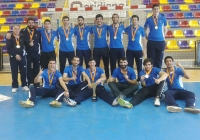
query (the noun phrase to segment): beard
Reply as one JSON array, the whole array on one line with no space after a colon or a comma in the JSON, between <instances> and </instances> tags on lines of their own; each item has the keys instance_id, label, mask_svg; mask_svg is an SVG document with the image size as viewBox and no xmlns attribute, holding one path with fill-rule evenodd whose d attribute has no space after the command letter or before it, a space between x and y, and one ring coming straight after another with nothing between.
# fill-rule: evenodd
<instances>
[{"instance_id":1,"label":"beard","mask_svg":"<svg viewBox=\"0 0 200 140\"><path fill-rule=\"evenodd\" d=\"M121 66L122 69L126 69L127 67L127 65L125 65Z\"/></svg>"}]
</instances>

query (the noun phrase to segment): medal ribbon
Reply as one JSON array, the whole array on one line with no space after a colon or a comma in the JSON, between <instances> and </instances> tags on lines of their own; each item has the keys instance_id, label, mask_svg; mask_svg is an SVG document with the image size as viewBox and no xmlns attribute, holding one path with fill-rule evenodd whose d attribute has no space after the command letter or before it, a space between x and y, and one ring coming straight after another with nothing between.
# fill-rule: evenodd
<instances>
[{"instance_id":1,"label":"medal ribbon","mask_svg":"<svg viewBox=\"0 0 200 140\"><path fill-rule=\"evenodd\" d=\"M113 25L114 37L116 37L118 30L119 27L117 26L115 31L115 26Z\"/></svg>"},{"instance_id":2,"label":"medal ribbon","mask_svg":"<svg viewBox=\"0 0 200 140\"><path fill-rule=\"evenodd\" d=\"M98 27L100 28L96 28L98 35L99 36L101 36L102 31L102 27Z\"/></svg>"},{"instance_id":3,"label":"medal ribbon","mask_svg":"<svg viewBox=\"0 0 200 140\"><path fill-rule=\"evenodd\" d=\"M70 27L67 28L67 30L65 30L65 28L63 26L64 33L67 39L70 32ZM67 32L66 32L67 31Z\"/></svg>"},{"instance_id":4,"label":"medal ribbon","mask_svg":"<svg viewBox=\"0 0 200 140\"><path fill-rule=\"evenodd\" d=\"M122 69L121 68L121 73L125 75L129 74L128 73L127 69L124 73Z\"/></svg>"},{"instance_id":5,"label":"medal ribbon","mask_svg":"<svg viewBox=\"0 0 200 140\"><path fill-rule=\"evenodd\" d=\"M138 26L136 26L135 28L132 27L131 29L132 31L131 32L132 32L132 38L134 38L136 33L138 29ZM133 30L134 29L134 30Z\"/></svg>"},{"instance_id":6,"label":"medal ribbon","mask_svg":"<svg viewBox=\"0 0 200 140\"><path fill-rule=\"evenodd\" d=\"M94 71L90 70L90 74L92 81L93 82L94 82L96 74L96 69L95 67Z\"/></svg>"},{"instance_id":7,"label":"medal ribbon","mask_svg":"<svg viewBox=\"0 0 200 140\"><path fill-rule=\"evenodd\" d=\"M171 85L173 83L174 79L174 67L172 73L172 79L170 76L170 72L169 72L167 68L166 71L167 72L170 83Z\"/></svg>"},{"instance_id":8,"label":"medal ribbon","mask_svg":"<svg viewBox=\"0 0 200 140\"><path fill-rule=\"evenodd\" d=\"M45 29L45 33L48 41L50 44L51 36L51 31L50 33L50 37L48 34L46 30Z\"/></svg>"},{"instance_id":9,"label":"medal ribbon","mask_svg":"<svg viewBox=\"0 0 200 140\"><path fill-rule=\"evenodd\" d=\"M149 75L151 73L152 69L152 67L148 72L145 70L146 75Z\"/></svg>"},{"instance_id":10,"label":"medal ribbon","mask_svg":"<svg viewBox=\"0 0 200 140\"><path fill-rule=\"evenodd\" d=\"M27 27L28 31L28 32L30 36L30 40L32 40L34 33L34 28L33 31L30 31L29 27L28 29Z\"/></svg>"},{"instance_id":11,"label":"medal ribbon","mask_svg":"<svg viewBox=\"0 0 200 140\"><path fill-rule=\"evenodd\" d=\"M15 40L17 45L19 45L20 36L15 36L14 34Z\"/></svg>"},{"instance_id":12,"label":"medal ribbon","mask_svg":"<svg viewBox=\"0 0 200 140\"><path fill-rule=\"evenodd\" d=\"M158 17L156 17L152 15L152 17L154 21L155 26L158 26Z\"/></svg>"},{"instance_id":13,"label":"medal ribbon","mask_svg":"<svg viewBox=\"0 0 200 140\"><path fill-rule=\"evenodd\" d=\"M77 77L77 69L72 69L72 74L74 78L74 76Z\"/></svg>"},{"instance_id":14,"label":"medal ribbon","mask_svg":"<svg viewBox=\"0 0 200 140\"><path fill-rule=\"evenodd\" d=\"M49 84L51 87L54 77L55 72L54 74L53 72L52 76L50 72L48 72L48 76Z\"/></svg>"},{"instance_id":15,"label":"medal ribbon","mask_svg":"<svg viewBox=\"0 0 200 140\"><path fill-rule=\"evenodd\" d=\"M84 27L82 28L81 29L79 25L79 33L81 38L83 38Z\"/></svg>"}]
</instances>

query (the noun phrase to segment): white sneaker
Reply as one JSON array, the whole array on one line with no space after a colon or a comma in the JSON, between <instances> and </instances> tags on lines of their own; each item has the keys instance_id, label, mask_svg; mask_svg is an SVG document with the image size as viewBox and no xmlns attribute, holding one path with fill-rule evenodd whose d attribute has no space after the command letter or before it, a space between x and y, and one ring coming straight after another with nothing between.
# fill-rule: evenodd
<instances>
[{"instance_id":1,"label":"white sneaker","mask_svg":"<svg viewBox=\"0 0 200 140\"><path fill-rule=\"evenodd\" d=\"M155 98L154 105L156 106L160 106L160 99L159 98Z\"/></svg>"},{"instance_id":2,"label":"white sneaker","mask_svg":"<svg viewBox=\"0 0 200 140\"><path fill-rule=\"evenodd\" d=\"M199 114L200 113L200 109L194 108L194 106L190 106L192 107L188 107L184 108L184 111L187 112L195 114Z\"/></svg>"},{"instance_id":3,"label":"white sneaker","mask_svg":"<svg viewBox=\"0 0 200 140\"><path fill-rule=\"evenodd\" d=\"M12 88L12 92L14 93L17 92L18 88Z\"/></svg>"},{"instance_id":4,"label":"white sneaker","mask_svg":"<svg viewBox=\"0 0 200 140\"><path fill-rule=\"evenodd\" d=\"M63 101L70 106L74 107L75 105L76 107L76 102L73 100L69 98L65 97L64 97Z\"/></svg>"},{"instance_id":5,"label":"white sneaker","mask_svg":"<svg viewBox=\"0 0 200 140\"><path fill-rule=\"evenodd\" d=\"M29 91L29 90L28 86L25 86L21 88L25 91Z\"/></svg>"},{"instance_id":6,"label":"white sneaker","mask_svg":"<svg viewBox=\"0 0 200 140\"><path fill-rule=\"evenodd\" d=\"M170 112L181 112L182 110L182 108L177 106L167 106L166 109Z\"/></svg>"},{"instance_id":7,"label":"white sneaker","mask_svg":"<svg viewBox=\"0 0 200 140\"><path fill-rule=\"evenodd\" d=\"M113 100L112 105L113 106L117 106L118 104L118 100L119 96L118 96Z\"/></svg>"}]
</instances>

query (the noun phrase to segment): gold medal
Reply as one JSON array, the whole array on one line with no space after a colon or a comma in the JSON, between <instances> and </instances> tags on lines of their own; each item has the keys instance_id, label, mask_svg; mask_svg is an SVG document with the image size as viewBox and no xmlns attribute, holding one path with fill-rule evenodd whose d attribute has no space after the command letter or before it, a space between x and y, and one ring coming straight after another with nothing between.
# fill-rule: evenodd
<instances>
[{"instance_id":1,"label":"gold medal","mask_svg":"<svg viewBox=\"0 0 200 140\"><path fill-rule=\"evenodd\" d=\"M20 48L20 45L17 45L16 48Z\"/></svg>"},{"instance_id":2,"label":"gold medal","mask_svg":"<svg viewBox=\"0 0 200 140\"><path fill-rule=\"evenodd\" d=\"M20 36L16 36L14 35L16 43L16 48L20 48Z\"/></svg>"},{"instance_id":3,"label":"gold medal","mask_svg":"<svg viewBox=\"0 0 200 140\"><path fill-rule=\"evenodd\" d=\"M81 28L79 25L79 31L80 39L83 40L84 28L85 27Z\"/></svg>"},{"instance_id":4,"label":"gold medal","mask_svg":"<svg viewBox=\"0 0 200 140\"><path fill-rule=\"evenodd\" d=\"M135 39L135 35L138 29L138 25L137 24L135 28L133 27L131 27L132 39L133 42Z\"/></svg>"},{"instance_id":5,"label":"gold medal","mask_svg":"<svg viewBox=\"0 0 200 140\"><path fill-rule=\"evenodd\" d=\"M152 15L153 21L154 21L155 29L158 29L158 17L156 17Z\"/></svg>"},{"instance_id":6,"label":"gold medal","mask_svg":"<svg viewBox=\"0 0 200 140\"><path fill-rule=\"evenodd\" d=\"M136 40L134 39L136 38L132 38L132 41Z\"/></svg>"},{"instance_id":7,"label":"gold medal","mask_svg":"<svg viewBox=\"0 0 200 140\"><path fill-rule=\"evenodd\" d=\"M116 30L114 25L113 24L114 37L114 39L117 39L117 34L119 26L116 26Z\"/></svg>"},{"instance_id":8,"label":"gold medal","mask_svg":"<svg viewBox=\"0 0 200 140\"><path fill-rule=\"evenodd\" d=\"M51 34L52 36L51 31L49 36L46 30L45 29L45 34L47 38L48 42L49 45L51 40Z\"/></svg>"},{"instance_id":9,"label":"gold medal","mask_svg":"<svg viewBox=\"0 0 200 140\"><path fill-rule=\"evenodd\" d=\"M67 42L69 39L70 38L66 38Z\"/></svg>"},{"instance_id":10,"label":"gold medal","mask_svg":"<svg viewBox=\"0 0 200 140\"><path fill-rule=\"evenodd\" d=\"M90 70L90 74L92 82L93 84L95 79L96 73L96 68L93 70L94 71Z\"/></svg>"},{"instance_id":11,"label":"gold medal","mask_svg":"<svg viewBox=\"0 0 200 140\"><path fill-rule=\"evenodd\" d=\"M155 29L158 29L158 26L155 26Z\"/></svg>"},{"instance_id":12,"label":"gold medal","mask_svg":"<svg viewBox=\"0 0 200 140\"><path fill-rule=\"evenodd\" d=\"M146 73L145 78L149 78L149 75L147 74Z\"/></svg>"},{"instance_id":13,"label":"gold medal","mask_svg":"<svg viewBox=\"0 0 200 140\"><path fill-rule=\"evenodd\" d=\"M170 86L173 86L173 83L175 74L174 67L173 68L173 69L171 73L167 70L169 69L166 69L166 73L167 72L170 83ZM172 77L169 75L172 74Z\"/></svg>"},{"instance_id":14,"label":"gold medal","mask_svg":"<svg viewBox=\"0 0 200 140\"><path fill-rule=\"evenodd\" d=\"M96 28L98 34L98 38L101 38L102 28L101 26L100 28Z\"/></svg>"},{"instance_id":15,"label":"gold medal","mask_svg":"<svg viewBox=\"0 0 200 140\"><path fill-rule=\"evenodd\" d=\"M146 69L145 71L146 75L145 73L145 78L149 78L149 74L151 73L152 69L151 67L151 71L150 69L147 73Z\"/></svg>"},{"instance_id":16,"label":"gold medal","mask_svg":"<svg viewBox=\"0 0 200 140\"><path fill-rule=\"evenodd\" d=\"M79 38L82 40L83 40L83 37Z\"/></svg>"},{"instance_id":17,"label":"gold medal","mask_svg":"<svg viewBox=\"0 0 200 140\"><path fill-rule=\"evenodd\" d=\"M115 37L114 35L114 39L117 39L116 35Z\"/></svg>"},{"instance_id":18,"label":"gold medal","mask_svg":"<svg viewBox=\"0 0 200 140\"><path fill-rule=\"evenodd\" d=\"M98 38L101 38L101 36L98 36Z\"/></svg>"},{"instance_id":19,"label":"gold medal","mask_svg":"<svg viewBox=\"0 0 200 140\"><path fill-rule=\"evenodd\" d=\"M70 27L67 28L67 33L66 31L64 27L63 26L64 33L66 37L67 42L69 39L68 37L70 32Z\"/></svg>"}]
</instances>

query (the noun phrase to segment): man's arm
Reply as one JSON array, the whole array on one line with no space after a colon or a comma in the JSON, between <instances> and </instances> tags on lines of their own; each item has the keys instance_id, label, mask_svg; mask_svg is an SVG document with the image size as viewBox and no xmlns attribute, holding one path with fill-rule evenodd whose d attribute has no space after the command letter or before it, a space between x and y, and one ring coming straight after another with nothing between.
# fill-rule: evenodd
<instances>
[{"instance_id":1,"label":"man's arm","mask_svg":"<svg viewBox=\"0 0 200 140\"><path fill-rule=\"evenodd\" d=\"M39 83L42 78L42 76L41 76L43 72L43 69L41 69L36 77L35 76L34 82L35 84Z\"/></svg>"},{"instance_id":2,"label":"man's arm","mask_svg":"<svg viewBox=\"0 0 200 140\"><path fill-rule=\"evenodd\" d=\"M66 72L65 74L64 72L63 76L63 80L64 82L68 82L72 80L76 81L74 80L76 80L75 77L69 78Z\"/></svg>"},{"instance_id":3,"label":"man's arm","mask_svg":"<svg viewBox=\"0 0 200 140\"><path fill-rule=\"evenodd\" d=\"M106 79L105 73L102 73L100 78L96 81L97 84L101 83L105 83L104 82Z\"/></svg>"},{"instance_id":4,"label":"man's arm","mask_svg":"<svg viewBox=\"0 0 200 140\"><path fill-rule=\"evenodd\" d=\"M167 32L168 31L167 26L162 27L164 28L164 38Z\"/></svg>"},{"instance_id":5,"label":"man's arm","mask_svg":"<svg viewBox=\"0 0 200 140\"><path fill-rule=\"evenodd\" d=\"M144 28L145 33L145 37L148 41L147 29L148 28Z\"/></svg>"},{"instance_id":6,"label":"man's arm","mask_svg":"<svg viewBox=\"0 0 200 140\"><path fill-rule=\"evenodd\" d=\"M160 76L158 79L154 78L156 84L158 84L162 81L166 79L168 75L166 72L162 71L161 70L159 74Z\"/></svg>"},{"instance_id":7,"label":"man's arm","mask_svg":"<svg viewBox=\"0 0 200 140\"><path fill-rule=\"evenodd\" d=\"M92 87L90 79L87 74L83 71L82 74L84 78L88 83L88 85L91 89Z\"/></svg>"},{"instance_id":8,"label":"man's arm","mask_svg":"<svg viewBox=\"0 0 200 140\"><path fill-rule=\"evenodd\" d=\"M180 62L179 61L176 65L181 68L184 74L184 78L189 79L190 78L188 74L184 68L182 66Z\"/></svg>"},{"instance_id":9,"label":"man's arm","mask_svg":"<svg viewBox=\"0 0 200 140\"><path fill-rule=\"evenodd\" d=\"M62 77L60 77L59 80L60 84L64 90L65 91L64 96L69 97L69 92L66 85L65 84Z\"/></svg>"},{"instance_id":10,"label":"man's arm","mask_svg":"<svg viewBox=\"0 0 200 140\"><path fill-rule=\"evenodd\" d=\"M141 80L141 85L142 87L146 87L145 76L143 75L139 78L141 79L140 82Z\"/></svg>"}]
</instances>

